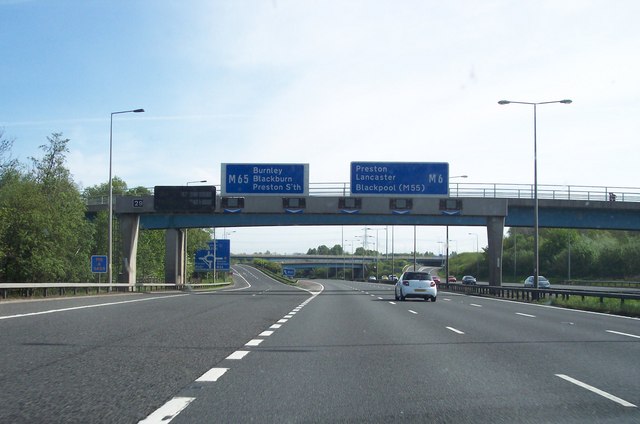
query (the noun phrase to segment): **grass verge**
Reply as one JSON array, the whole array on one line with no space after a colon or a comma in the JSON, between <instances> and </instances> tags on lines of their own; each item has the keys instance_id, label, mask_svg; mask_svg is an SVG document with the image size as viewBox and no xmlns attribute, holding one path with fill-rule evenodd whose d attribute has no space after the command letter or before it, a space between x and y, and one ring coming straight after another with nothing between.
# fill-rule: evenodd
<instances>
[{"instance_id":1,"label":"grass verge","mask_svg":"<svg viewBox=\"0 0 640 424\"><path fill-rule=\"evenodd\" d=\"M585 297L584 300L578 296L572 296L567 299L555 298L541 300L537 303L554 306L612 314L636 317L640 317L640 301L636 300L626 300L623 302L617 299L605 299L601 302L599 298L593 297Z\"/></svg>"}]
</instances>

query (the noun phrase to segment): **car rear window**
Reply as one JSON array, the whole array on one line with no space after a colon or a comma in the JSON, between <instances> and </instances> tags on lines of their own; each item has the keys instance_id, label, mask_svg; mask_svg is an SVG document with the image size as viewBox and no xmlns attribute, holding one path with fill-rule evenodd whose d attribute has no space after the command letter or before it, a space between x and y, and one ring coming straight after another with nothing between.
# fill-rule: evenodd
<instances>
[{"instance_id":1,"label":"car rear window","mask_svg":"<svg viewBox=\"0 0 640 424\"><path fill-rule=\"evenodd\" d=\"M407 274L406 272L404 279L407 280L430 280L431 278L430 274L429 273L417 272L408 272Z\"/></svg>"}]
</instances>

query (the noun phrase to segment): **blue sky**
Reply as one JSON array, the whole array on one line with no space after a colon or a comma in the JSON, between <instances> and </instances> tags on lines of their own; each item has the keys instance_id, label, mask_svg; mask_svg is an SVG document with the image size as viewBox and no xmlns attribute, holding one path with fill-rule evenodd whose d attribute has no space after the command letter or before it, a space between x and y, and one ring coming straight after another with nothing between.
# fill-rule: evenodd
<instances>
[{"instance_id":1,"label":"blue sky","mask_svg":"<svg viewBox=\"0 0 640 424\"><path fill-rule=\"evenodd\" d=\"M538 143L539 183L546 184L622 187L638 185L637 149L640 124L639 2L631 0L455 1L256 0L200 1L132 0L128 1L0 0L0 126L6 137L15 139L13 155L24 162L40 153L38 148L53 131L70 138L68 164L80 188L108 181L109 113L143 107L145 114L117 115L114 120L114 172L131 186L178 185L201 179L220 184L220 163L309 163L311 182L348 182L350 161L400 161L449 162L451 175L467 174L469 183L532 183L532 108L524 105L498 106L497 100L542 101L572 98L572 105L551 104L538 108ZM238 229L232 235L232 250L294 252L341 242L341 228L297 228L293 231L273 229ZM459 250L475 250L477 232L480 246L487 245L484 228L451 229ZM418 250L439 251L445 238L443 227L420 228ZM396 250L412 250L413 228L396 229ZM362 228L347 228L346 240L362 234Z\"/></svg>"}]
</instances>

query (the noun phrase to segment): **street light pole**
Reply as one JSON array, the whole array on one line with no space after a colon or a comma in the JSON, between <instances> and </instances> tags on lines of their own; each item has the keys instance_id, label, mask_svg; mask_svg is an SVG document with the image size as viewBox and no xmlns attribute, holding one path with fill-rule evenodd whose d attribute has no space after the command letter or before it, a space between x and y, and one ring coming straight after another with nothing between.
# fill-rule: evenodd
<instances>
[{"instance_id":1,"label":"street light pole","mask_svg":"<svg viewBox=\"0 0 640 424\"><path fill-rule=\"evenodd\" d=\"M112 140L113 116L117 114L134 113L139 113L144 112L144 109L134 109L136 110L131 110L112 112L110 118L110 127L109 150L109 181L108 216L108 280L109 284L113 284L113 267L112 263L113 247L113 195L112 172Z\"/></svg>"},{"instance_id":2,"label":"street light pole","mask_svg":"<svg viewBox=\"0 0 640 424\"><path fill-rule=\"evenodd\" d=\"M537 110L537 105L556 103L570 104L573 100L567 99L562 100L542 102L526 102L502 100L497 103L501 105L513 104L533 105L534 143L534 278L533 287L537 289L538 287L539 271L539 219L538 196L537 169L537 124L536 120Z\"/></svg>"}]
</instances>

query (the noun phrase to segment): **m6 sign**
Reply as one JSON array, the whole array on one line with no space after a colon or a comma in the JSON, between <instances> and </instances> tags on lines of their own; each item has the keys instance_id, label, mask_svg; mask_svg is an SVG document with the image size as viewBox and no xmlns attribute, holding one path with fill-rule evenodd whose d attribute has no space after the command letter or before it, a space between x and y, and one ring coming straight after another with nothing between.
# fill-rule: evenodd
<instances>
[{"instance_id":1,"label":"m6 sign","mask_svg":"<svg viewBox=\"0 0 640 424\"><path fill-rule=\"evenodd\" d=\"M449 196L449 163L388 162L351 162L351 193L355 195L368 195L372 196L389 195L412 196Z\"/></svg>"}]
</instances>

